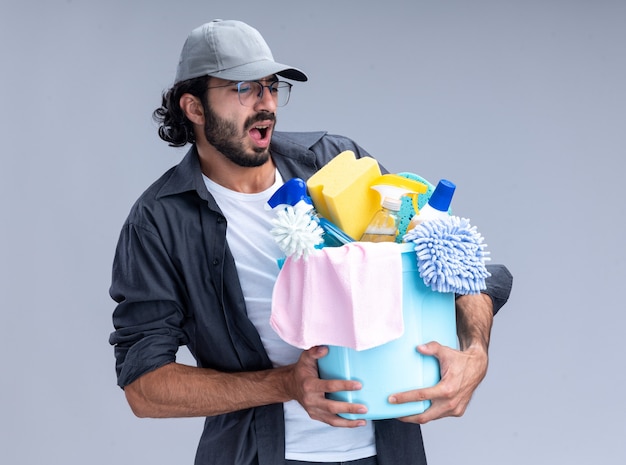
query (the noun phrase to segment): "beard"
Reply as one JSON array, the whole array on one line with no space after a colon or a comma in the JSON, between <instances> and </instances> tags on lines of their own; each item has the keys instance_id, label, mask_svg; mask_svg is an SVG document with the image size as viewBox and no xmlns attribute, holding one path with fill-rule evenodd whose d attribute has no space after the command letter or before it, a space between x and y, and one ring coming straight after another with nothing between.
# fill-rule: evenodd
<instances>
[{"instance_id":1,"label":"beard","mask_svg":"<svg viewBox=\"0 0 626 465\"><path fill-rule=\"evenodd\" d=\"M205 117L204 131L207 141L229 160L235 164L242 167L256 167L261 166L269 160L270 156L269 148L263 148L255 147L252 154L249 153L243 143L242 136L258 121L266 121L270 120L276 122L276 117L274 113L266 112L260 112L255 115L248 118L244 123L243 132L240 133L235 123L220 117L206 104L204 109Z\"/></svg>"}]
</instances>

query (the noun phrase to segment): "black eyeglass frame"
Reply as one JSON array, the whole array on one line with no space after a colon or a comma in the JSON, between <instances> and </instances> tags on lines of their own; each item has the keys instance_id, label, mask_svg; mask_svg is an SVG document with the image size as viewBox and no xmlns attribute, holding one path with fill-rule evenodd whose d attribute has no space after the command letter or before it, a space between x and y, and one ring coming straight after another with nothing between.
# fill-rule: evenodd
<instances>
[{"instance_id":1,"label":"black eyeglass frame","mask_svg":"<svg viewBox=\"0 0 626 465\"><path fill-rule=\"evenodd\" d=\"M222 88L236 86L238 95L238 99L241 105L249 108L251 105L244 104L242 100L242 96L245 97L249 90L242 90L242 86L248 83L255 83L260 87L260 91L255 102L255 103L263 99L264 89L268 88L271 96L276 98L277 106L281 107L285 106L289 101L292 86L292 84L286 81L278 80L274 80L269 84L264 84L260 81L256 80L249 80L247 81L232 82L227 84L207 87L207 89ZM278 91L281 89L286 89L287 96L283 104L278 102Z\"/></svg>"}]
</instances>

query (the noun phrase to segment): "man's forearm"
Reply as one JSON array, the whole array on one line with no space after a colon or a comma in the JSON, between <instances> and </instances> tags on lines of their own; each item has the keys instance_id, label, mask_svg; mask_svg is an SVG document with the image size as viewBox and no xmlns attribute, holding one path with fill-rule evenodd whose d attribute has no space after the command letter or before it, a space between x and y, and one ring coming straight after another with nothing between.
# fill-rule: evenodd
<instances>
[{"instance_id":1,"label":"man's forearm","mask_svg":"<svg viewBox=\"0 0 626 465\"><path fill-rule=\"evenodd\" d=\"M493 320L493 304L491 299L487 294L476 294L459 296L456 300L457 320L457 332L459 339L460 349L463 351L472 347L481 348L486 354L488 350L491 330Z\"/></svg>"},{"instance_id":2,"label":"man's forearm","mask_svg":"<svg viewBox=\"0 0 626 465\"><path fill-rule=\"evenodd\" d=\"M253 407L288 401L290 398L287 387L288 367L254 372L234 373L225 373L212 370L171 363L146 374L124 388L127 399L136 416L154 418L211 416Z\"/></svg>"}]
</instances>

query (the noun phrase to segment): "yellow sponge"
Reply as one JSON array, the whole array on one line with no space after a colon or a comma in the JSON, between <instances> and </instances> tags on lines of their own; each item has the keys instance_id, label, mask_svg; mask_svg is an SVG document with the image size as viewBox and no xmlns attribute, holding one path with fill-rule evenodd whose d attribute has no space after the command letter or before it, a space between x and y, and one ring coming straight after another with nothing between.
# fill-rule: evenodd
<instances>
[{"instance_id":1,"label":"yellow sponge","mask_svg":"<svg viewBox=\"0 0 626 465\"><path fill-rule=\"evenodd\" d=\"M371 188L372 182L381 175L380 167L375 159L368 157L356 159L354 152L347 150L339 154L310 178L307 182L307 188L318 213L336 225L355 240L359 240L374 215L381 207L380 195Z\"/></svg>"}]
</instances>

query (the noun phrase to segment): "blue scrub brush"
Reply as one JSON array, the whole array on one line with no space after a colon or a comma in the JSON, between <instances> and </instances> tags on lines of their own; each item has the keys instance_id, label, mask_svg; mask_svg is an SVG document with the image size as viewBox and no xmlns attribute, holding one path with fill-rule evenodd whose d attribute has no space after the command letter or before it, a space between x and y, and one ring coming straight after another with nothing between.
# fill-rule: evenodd
<instances>
[{"instance_id":1,"label":"blue scrub brush","mask_svg":"<svg viewBox=\"0 0 626 465\"><path fill-rule=\"evenodd\" d=\"M414 242L419 272L425 284L435 291L444 293L451 292L458 294L475 294L486 288L485 279L490 275L485 266L485 261L489 260L489 252L485 251L486 246L483 242L483 238L475 226L471 226L468 219L450 215L448 218L425 221L407 233L402 240L406 242Z\"/></svg>"}]
</instances>

